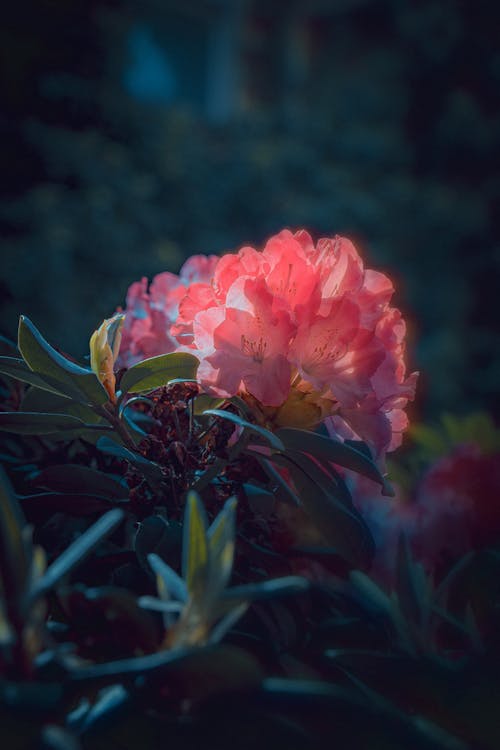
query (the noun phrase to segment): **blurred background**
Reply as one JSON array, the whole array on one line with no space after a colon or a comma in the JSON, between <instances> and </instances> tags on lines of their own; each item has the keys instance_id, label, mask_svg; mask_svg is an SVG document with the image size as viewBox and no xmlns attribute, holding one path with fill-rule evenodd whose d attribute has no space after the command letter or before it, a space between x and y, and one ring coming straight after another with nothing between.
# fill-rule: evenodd
<instances>
[{"instance_id":1,"label":"blurred background","mask_svg":"<svg viewBox=\"0 0 500 750\"><path fill-rule=\"evenodd\" d=\"M308 228L315 237L344 233L354 239L371 265L398 280L396 300L410 323L409 364L421 370L420 405L421 412L483 408L498 414L500 369L498 306L500 177L494 158L500 155L500 15L490 0L266 0L18 0L3 10L0 31L1 225L0 332L14 338L19 312L29 315L50 341L75 355L84 356L91 331L123 301L130 282L166 270L176 271L190 253L219 253L249 243L257 246L280 228Z\"/></svg>"}]
</instances>

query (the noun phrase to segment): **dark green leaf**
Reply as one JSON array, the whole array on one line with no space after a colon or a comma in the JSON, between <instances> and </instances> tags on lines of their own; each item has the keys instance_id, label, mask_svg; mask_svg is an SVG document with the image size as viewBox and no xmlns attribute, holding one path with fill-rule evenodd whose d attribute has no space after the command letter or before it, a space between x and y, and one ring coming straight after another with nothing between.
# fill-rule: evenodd
<instances>
[{"instance_id":1,"label":"dark green leaf","mask_svg":"<svg viewBox=\"0 0 500 750\"><path fill-rule=\"evenodd\" d=\"M27 544L22 531L25 524L22 514L8 479L0 466L0 579L2 583L3 593L8 603L20 596L24 588L31 563L31 545Z\"/></svg>"},{"instance_id":2,"label":"dark green leaf","mask_svg":"<svg viewBox=\"0 0 500 750\"><path fill-rule=\"evenodd\" d=\"M373 557L374 545L370 531L361 517L353 507L349 508L344 502L324 490L316 478L316 472L322 472L310 459L302 453L301 466L288 455L274 455L273 460L289 469L300 499L307 513L324 539L326 545L334 547L345 560L356 567L366 567Z\"/></svg>"},{"instance_id":3,"label":"dark green leaf","mask_svg":"<svg viewBox=\"0 0 500 750\"><path fill-rule=\"evenodd\" d=\"M129 450L110 438L106 437L101 437L97 443L97 447L105 453L127 461L139 471L150 481L154 483L162 481L163 475L161 468L158 464L148 460L138 453Z\"/></svg>"},{"instance_id":4,"label":"dark green leaf","mask_svg":"<svg viewBox=\"0 0 500 750\"><path fill-rule=\"evenodd\" d=\"M61 391L51 385L38 374L29 369L26 363L23 359L13 357L3 356L0 359L0 373L23 382L52 393L61 393Z\"/></svg>"},{"instance_id":5,"label":"dark green leaf","mask_svg":"<svg viewBox=\"0 0 500 750\"><path fill-rule=\"evenodd\" d=\"M292 489L270 462L270 460L260 453L253 451L247 449L245 452L253 456L259 463L271 481L270 486L277 499L281 501L296 507L300 506L300 501Z\"/></svg>"},{"instance_id":6,"label":"dark green leaf","mask_svg":"<svg viewBox=\"0 0 500 750\"><path fill-rule=\"evenodd\" d=\"M93 516L106 511L113 507L112 501L105 497L81 493L72 493L43 492L29 495L17 495L18 499L29 521L35 523L39 523L48 519L56 512L63 512L69 515L77 517Z\"/></svg>"},{"instance_id":7,"label":"dark green leaf","mask_svg":"<svg viewBox=\"0 0 500 750\"><path fill-rule=\"evenodd\" d=\"M403 534L399 537L396 570L396 589L402 613L406 618L417 625L422 625L424 617L429 611L430 602L426 576L421 564L414 561L406 538Z\"/></svg>"},{"instance_id":8,"label":"dark green leaf","mask_svg":"<svg viewBox=\"0 0 500 750\"><path fill-rule=\"evenodd\" d=\"M181 556L182 548L182 528L180 523L174 521L168 522L161 516L155 515L144 519L139 525L134 541L134 549L140 563L144 570L151 571L148 562L148 555L155 552L162 560L171 565L176 565Z\"/></svg>"},{"instance_id":9,"label":"dark green leaf","mask_svg":"<svg viewBox=\"0 0 500 750\"><path fill-rule=\"evenodd\" d=\"M120 383L120 389L123 394L131 392L133 393L148 392L165 385L174 379L187 380L192 380L196 377L196 373L199 361L196 357L188 353L180 352L176 352L150 358L142 361L128 369L123 376Z\"/></svg>"},{"instance_id":10,"label":"dark green leaf","mask_svg":"<svg viewBox=\"0 0 500 750\"><path fill-rule=\"evenodd\" d=\"M209 568L207 533L207 522L205 510L197 493L190 491L187 497L183 528L182 563L182 574L190 594L197 594L205 588L207 580Z\"/></svg>"},{"instance_id":11,"label":"dark green leaf","mask_svg":"<svg viewBox=\"0 0 500 750\"><path fill-rule=\"evenodd\" d=\"M36 597L48 591L85 559L101 542L107 536L120 524L125 514L119 509L113 509L107 513L88 529L65 550L47 569L45 573L35 586L32 595Z\"/></svg>"},{"instance_id":12,"label":"dark green leaf","mask_svg":"<svg viewBox=\"0 0 500 750\"><path fill-rule=\"evenodd\" d=\"M308 580L299 576L286 576L257 583L231 587L225 590L222 598L233 600L250 601L268 599L274 599L281 597L292 596L306 592L310 589L310 584Z\"/></svg>"},{"instance_id":13,"label":"dark green leaf","mask_svg":"<svg viewBox=\"0 0 500 750\"><path fill-rule=\"evenodd\" d=\"M87 429L103 431L110 430L110 427L105 425L90 425L77 418L70 415L60 414L53 414L34 412L0 412L0 430L18 434L41 435L45 435L69 431L77 434L81 430Z\"/></svg>"},{"instance_id":14,"label":"dark green leaf","mask_svg":"<svg viewBox=\"0 0 500 750\"><path fill-rule=\"evenodd\" d=\"M284 451L285 447L280 439L275 434L264 428L246 421L234 413L223 410L215 409L209 409L204 412L205 415L212 415L227 420L260 437L273 448L278 451Z\"/></svg>"},{"instance_id":15,"label":"dark green leaf","mask_svg":"<svg viewBox=\"0 0 500 750\"><path fill-rule=\"evenodd\" d=\"M55 413L60 414L68 414L81 420L87 423L98 424L109 424L104 418L100 416L89 406L59 394L47 392L36 387L32 387L27 390L22 400L19 411L28 412Z\"/></svg>"},{"instance_id":16,"label":"dark green leaf","mask_svg":"<svg viewBox=\"0 0 500 750\"><path fill-rule=\"evenodd\" d=\"M383 477L375 463L366 455L350 445L309 431L291 428L283 428L277 431L277 435L283 442L286 448L312 454L316 458L325 461L330 461L345 468L350 469L367 477L380 484L383 489L383 494L391 495L395 494L385 478Z\"/></svg>"},{"instance_id":17,"label":"dark green leaf","mask_svg":"<svg viewBox=\"0 0 500 750\"><path fill-rule=\"evenodd\" d=\"M115 478L106 473L77 464L62 464L50 466L44 469L31 479L32 483L40 487L45 487L58 492L70 492L94 494L115 499L121 499L128 496L128 488Z\"/></svg>"},{"instance_id":18,"label":"dark green leaf","mask_svg":"<svg viewBox=\"0 0 500 750\"><path fill-rule=\"evenodd\" d=\"M82 367L72 362L54 349L44 338L38 330L28 318L21 316L19 321L18 346L23 358L30 368L50 383L57 382L56 390L64 387L64 394L83 402L101 405L108 401L108 395L98 379L91 369Z\"/></svg>"}]
</instances>

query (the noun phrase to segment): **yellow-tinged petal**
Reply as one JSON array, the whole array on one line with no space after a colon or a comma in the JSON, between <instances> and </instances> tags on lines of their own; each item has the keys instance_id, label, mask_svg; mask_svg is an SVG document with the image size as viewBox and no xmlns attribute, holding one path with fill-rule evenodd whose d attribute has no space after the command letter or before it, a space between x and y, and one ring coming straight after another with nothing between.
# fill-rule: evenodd
<instances>
[{"instance_id":1,"label":"yellow-tinged petal","mask_svg":"<svg viewBox=\"0 0 500 750\"><path fill-rule=\"evenodd\" d=\"M101 325L92 335L90 341L90 361L91 367L106 390L112 403L116 401L115 387L116 381L114 373L114 364L119 353L121 338L121 332L125 316L121 313L118 313L109 319L105 319Z\"/></svg>"}]
</instances>

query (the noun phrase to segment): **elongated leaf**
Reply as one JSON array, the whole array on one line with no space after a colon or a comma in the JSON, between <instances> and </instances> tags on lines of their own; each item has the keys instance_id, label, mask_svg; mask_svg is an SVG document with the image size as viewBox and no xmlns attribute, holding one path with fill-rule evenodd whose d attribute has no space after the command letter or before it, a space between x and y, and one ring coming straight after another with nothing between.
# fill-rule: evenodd
<instances>
[{"instance_id":1,"label":"elongated leaf","mask_svg":"<svg viewBox=\"0 0 500 750\"><path fill-rule=\"evenodd\" d=\"M38 434L36 435L59 433L68 430L72 432L85 429L107 431L111 430L109 426L103 425L87 424L78 418L68 415L32 412L0 412L0 430L20 434Z\"/></svg>"},{"instance_id":2,"label":"elongated leaf","mask_svg":"<svg viewBox=\"0 0 500 750\"><path fill-rule=\"evenodd\" d=\"M22 400L19 411L30 412L68 414L77 418L87 423L98 424L109 424L104 418L96 413L90 406L59 394L42 390L37 387L31 387L26 392Z\"/></svg>"},{"instance_id":3,"label":"elongated leaf","mask_svg":"<svg viewBox=\"0 0 500 750\"><path fill-rule=\"evenodd\" d=\"M274 467L268 458L257 452L247 449L245 452L255 457L271 481L271 486L273 493L278 499L287 504L297 507L301 505L300 500L289 485Z\"/></svg>"},{"instance_id":4,"label":"elongated leaf","mask_svg":"<svg viewBox=\"0 0 500 750\"><path fill-rule=\"evenodd\" d=\"M311 460L307 465L307 457L303 453L300 466L288 454L273 456L273 460L289 469L303 506L323 538L326 544L334 547L343 558L355 567L366 567L373 557L374 549L373 539L369 530L362 518L353 507L349 508L343 501L338 500L335 496L324 491L316 479L316 472L322 471Z\"/></svg>"},{"instance_id":5,"label":"elongated leaf","mask_svg":"<svg viewBox=\"0 0 500 750\"><path fill-rule=\"evenodd\" d=\"M176 565L182 554L182 525L177 521L168 521L160 515L151 515L140 522L133 544L140 565L149 573L150 567L147 555L154 553L167 563Z\"/></svg>"},{"instance_id":6,"label":"elongated leaf","mask_svg":"<svg viewBox=\"0 0 500 750\"><path fill-rule=\"evenodd\" d=\"M234 413L223 410L215 409L209 409L204 412L205 415L212 415L227 420L244 429L262 438L273 448L278 451L285 451L285 446L284 445L277 435L264 428L249 422L243 419Z\"/></svg>"},{"instance_id":7,"label":"elongated leaf","mask_svg":"<svg viewBox=\"0 0 500 750\"><path fill-rule=\"evenodd\" d=\"M310 582L305 578L298 576L287 576L279 578L273 579L254 584L248 584L227 588L222 598L231 600L252 601L266 599L274 599L280 597L291 596L306 592L310 589Z\"/></svg>"},{"instance_id":8,"label":"elongated leaf","mask_svg":"<svg viewBox=\"0 0 500 750\"><path fill-rule=\"evenodd\" d=\"M22 532L24 524L24 520L10 483L2 468L0 467L0 578L2 585L3 593L7 601L8 607L15 606L15 600L22 594L31 562L31 547L27 545Z\"/></svg>"},{"instance_id":9,"label":"elongated leaf","mask_svg":"<svg viewBox=\"0 0 500 750\"><path fill-rule=\"evenodd\" d=\"M105 497L83 493L70 493L43 492L27 495L18 495L17 497L28 520L33 523L39 523L45 521L57 512L63 512L69 515L77 517L93 516L111 509L113 505L112 501Z\"/></svg>"},{"instance_id":10,"label":"elongated leaf","mask_svg":"<svg viewBox=\"0 0 500 750\"><path fill-rule=\"evenodd\" d=\"M87 557L101 542L107 536L120 524L124 517L124 513L119 509L113 509L107 513L88 529L65 550L47 569L45 573L37 583L32 592L32 596L36 597L48 591Z\"/></svg>"},{"instance_id":11,"label":"elongated leaf","mask_svg":"<svg viewBox=\"0 0 500 750\"><path fill-rule=\"evenodd\" d=\"M120 499L128 496L128 488L110 475L88 467L77 464L60 464L47 467L30 480L38 487L45 487L60 492L93 493L105 497Z\"/></svg>"},{"instance_id":12,"label":"elongated leaf","mask_svg":"<svg viewBox=\"0 0 500 750\"><path fill-rule=\"evenodd\" d=\"M100 382L90 368L85 368L72 362L54 349L44 338L38 330L28 318L21 316L19 321L18 346L23 358L30 368L45 379L57 381L64 389L64 394L81 401L101 405L107 402L108 396Z\"/></svg>"},{"instance_id":13,"label":"elongated leaf","mask_svg":"<svg viewBox=\"0 0 500 750\"><path fill-rule=\"evenodd\" d=\"M198 594L204 589L207 577L209 561L207 535L207 523L204 509L198 494L192 491L188 494L184 519L183 549L182 572L188 591L192 595Z\"/></svg>"},{"instance_id":14,"label":"elongated leaf","mask_svg":"<svg viewBox=\"0 0 500 750\"><path fill-rule=\"evenodd\" d=\"M237 503L236 498L231 498L225 504L224 508L218 515L208 530L207 534L209 549L209 556L210 564L208 589L211 597L218 597L229 581L233 565L235 545L236 525L236 509Z\"/></svg>"},{"instance_id":15,"label":"elongated leaf","mask_svg":"<svg viewBox=\"0 0 500 750\"><path fill-rule=\"evenodd\" d=\"M131 451L119 444L113 439L104 436L97 441L97 447L105 453L127 461L139 471L150 481L154 483L162 481L163 475L161 468L158 464L148 460L139 454Z\"/></svg>"},{"instance_id":16,"label":"elongated leaf","mask_svg":"<svg viewBox=\"0 0 500 750\"><path fill-rule=\"evenodd\" d=\"M430 594L426 576L421 564L414 561L406 538L403 534L399 537L396 570L396 588L399 602L403 615L414 624L423 625L430 608Z\"/></svg>"},{"instance_id":17,"label":"elongated leaf","mask_svg":"<svg viewBox=\"0 0 500 750\"><path fill-rule=\"evenodd\" d=\"M10 377L34 386L48 392L60 394L62 392L44 380L42 376L30 370L26 363L23 359L13 357L3 356L0 359L0 374L6 375ZM62 384L60 388L65 388Z\"/></svg>"},{"instance_id":18,"label":"elongated leaf","mask_svg":"<svg viewBox=\"0 0 500 750\"><path fill-rule=\"evenodd\" d=\"M392 496L394 492L373 461L364 453L354 448L350 445L337 440L304 430L289 428L282 428L277 431L278 437L283 441L286 450L290 449L312 454L316 458L332 462L361 474L380 484L383 489L383 494Z\"/></svg>"},{"instance_id":19,"label":"elongated leaf","mask_svg":"<svg viewBox=\"0 0 500 750\"><path fill-rule=\"evenodd\" d=\"M191 354L182 352L175 352L150 358L142 361L128 369L121 379L120 388L122 393L133 393L148 392L165 385L174 379L191 380L195 379L199 360Z\"/></svg>"},{"instance_id":20,"label":"elongated leaf","mask_svg":"<svg viewBox=\"0 0 500 750\"><path fill-rule=\"evenodd\" d=\"M171 597L182 603L186 602L188 598L188 590L186 584L180 576L155 553L148 555L148 560L157 577L161 582L161 586L159 586L159 593L164 601Z\"/></svg>"},{"instance_id":21,"label":"elongated leaf","mask_svg":"<svg viewBox=\"0 0 500 750\"><path fill-rule=\"evenodd\" d=\"M204 394L199 394L194 400L194 415L202 415L206 411L210 409L219 409L226 401L226 399L217 397L212 397L208 395Z\"/></svg>"},{"instance_id":22,"label":"elongated leaf","mask_svg":"<svg viewBox=\"0 0 500 750\"><path fill-rule=\"evenodd\" d=\"M318 461L312 455L293 450L287 450L286 457L291 458L303 471L307 473L322 490L326 494L334 497L344 505L348 510L356 515L359 515L354 507L351 496L347 487L340 476L332 467Z\"/></svg>"}]
</instances>

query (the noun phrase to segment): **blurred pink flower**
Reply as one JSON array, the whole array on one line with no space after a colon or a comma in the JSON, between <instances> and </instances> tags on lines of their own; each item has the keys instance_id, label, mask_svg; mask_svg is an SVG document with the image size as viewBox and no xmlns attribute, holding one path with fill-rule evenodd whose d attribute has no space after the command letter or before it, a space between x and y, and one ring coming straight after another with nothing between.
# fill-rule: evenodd
<instances>
[{"instance_id":1,"label":"blurred pink flower","mask_svg":"<svg viewBox=\"0 0 500 750\"><path fill-rule=\"evenodd\" d=\"M125 310L126 316L122 334L122 339L118 364L122 366L129 366L142 359L174 351L178 348L178 342L170 333L170 329L178 314L178 305L185 295L188 286L198 281L209 281L218 260L217 256L194 255L185 262L178 276L172 273L166 272L156 275L149 288L145 277L139 282L133 283L128 290Z\"/></svg>"},{"instance_id":2,"label":"blurred pink flower","mask_svg":"<svg viewBox=\"0 0 500 750\"><path fill-rule=\"evenodd\" d=\"M463 444L454 447L448 454L436 460L417 480L410 492L405 493L397 484L393 484L396 494L395 498L381 497L376 483L353 472L344 471L355 505L365 519L375 539L376 553L371 573L375 579L389 589L395 584L398 542L402 533L408 538L415 558L423 564L425 569L439 579L462 557L469 552L497 546L500 542L500 452L484 454L478 445Z\"/></svg>"}]
</instances>

